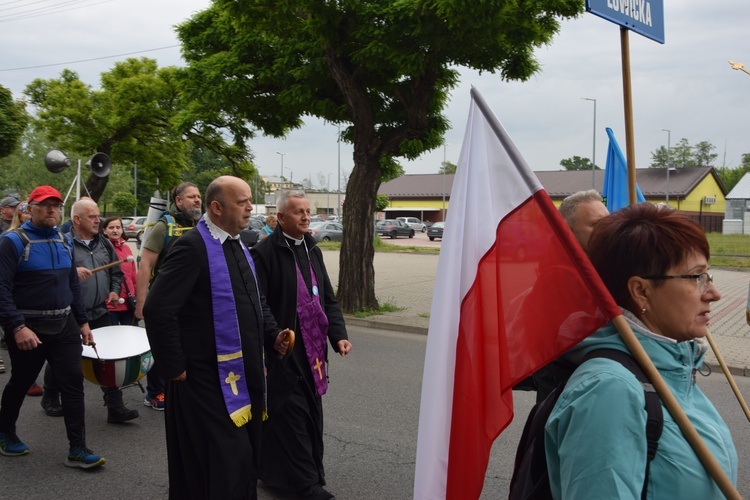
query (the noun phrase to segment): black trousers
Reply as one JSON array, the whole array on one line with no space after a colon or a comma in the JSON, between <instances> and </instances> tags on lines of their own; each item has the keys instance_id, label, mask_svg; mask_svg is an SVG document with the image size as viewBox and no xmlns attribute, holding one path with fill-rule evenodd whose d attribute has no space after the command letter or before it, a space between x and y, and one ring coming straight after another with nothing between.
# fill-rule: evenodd
<instances>
[{"instance_id":1,"label":"black trousers","mask_svg":"<svg viewBox=\"0 0 750 500\"><path fill-rule=\"evenodd\" d=\"M0 404L0 432L15 433L17 419L27 391L35 381L46 360L57 376L57 386L61 394L64 420L68 439L71 448L81 448L86 446L85 435L85 412L82 367L81 361L82 345L79 327L71 313L61 333L53 335L37 334L42 344L31 350L19 350L13 334L8 334L6 339L12 365L11 376L3 392Z\"/></svg>"}]
</instances>

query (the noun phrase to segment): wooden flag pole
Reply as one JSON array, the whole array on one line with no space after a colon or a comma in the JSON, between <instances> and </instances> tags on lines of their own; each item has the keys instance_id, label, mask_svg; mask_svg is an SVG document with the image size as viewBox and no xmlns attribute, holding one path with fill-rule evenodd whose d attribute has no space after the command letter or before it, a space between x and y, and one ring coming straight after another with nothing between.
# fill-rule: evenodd
<instances>
[{"instance_id":1,"label":"wooden flag pole","mask_svg":"<svg viewBox=\"0 0 750 500\"><path fill-rule=\"evenodd\" d=\"M646 374L659 395L663 403L679 427L687 441L692 447L709 474L714 480L727 499L741 499L741 497L716 459L701 438L663 379L623 316L619 315L612 320L633 356Z\"/></svg>"},{"instance_id":2,"label":"wooden flag pole","mask_svg":"<svg viewBox=\"0 0 750 500\"><path fill-rule=\"evenodd\" d=\"M750 421L750 411L740 391L720 353L716 345L710 332L707 332L706 338L717 360L742 408L749 421Z\"/></svg>"},{"instance_id":3,"label":"wooden flag pole","mask_svg":"<svg viewBox=\"0 0 750 500\"><path fill-rule=\"evenodd\" d=\"M628 182L629 204L634 206L637 202L636 185L636 170L634 137L633 116L632 93L629 48L629 30L624 27L620 27L621 49L622 68L623 88L623 96L625 123L626 143L626 158L628 170Z\"/></svg>"}]
</instances>

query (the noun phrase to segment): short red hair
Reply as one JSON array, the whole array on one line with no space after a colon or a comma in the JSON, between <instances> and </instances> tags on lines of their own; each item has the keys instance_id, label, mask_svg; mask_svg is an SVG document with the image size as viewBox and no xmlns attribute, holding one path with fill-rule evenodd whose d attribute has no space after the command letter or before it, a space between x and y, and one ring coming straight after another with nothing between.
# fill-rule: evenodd
<instances>
[{"instance_id":1,"label":"short red hair","mask_svg":"<svg viewBox=\"0 0 750 500\"><path fill-rule=\"evenodd\" d=\"M667 206L648 203L640 203L620 210L599 220L590 237L587 252L592 263L617 304L632 310L634 306L630 297L627 282L633 276L652 276L666 274L669 269L682 263L693 253L703 255L708 260L710 256L710 249L703 229L689 217ZM655 280L656 287L662 284Z\"/></svg>"}]
</instances>

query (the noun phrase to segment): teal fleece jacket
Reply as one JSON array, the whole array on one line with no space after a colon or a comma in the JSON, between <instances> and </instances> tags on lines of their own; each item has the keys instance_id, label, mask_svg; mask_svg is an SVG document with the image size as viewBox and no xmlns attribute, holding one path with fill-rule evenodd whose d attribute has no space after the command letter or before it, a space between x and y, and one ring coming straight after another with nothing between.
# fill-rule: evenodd
<instances>
[{"instance_id":1,"label":"teal fleece jacket","mask_svg":"<svg viewBox=\"0 0 750 500\"><path fill-rule=\"evenodd\" d=\"M594 358L582 364L570 378L545 427L545 447L552 493L555 499L567 499L640 498L646 466L646 414L643 388L633 374L616 361L600 358ZM651 332L630 313L623 311L636 335L680 405L733 484L737 481L738 458L729 430L716 409L696 384L694 374L703 362L706 348L696 341L676 342ZM667 410L663 407L664 427L648 479L648 499L703 499L724 498ZM606 348L628 351L615 327L610 322L568 353L573 361L579 361L591 350Z\"/></svg>"}]
</instances>

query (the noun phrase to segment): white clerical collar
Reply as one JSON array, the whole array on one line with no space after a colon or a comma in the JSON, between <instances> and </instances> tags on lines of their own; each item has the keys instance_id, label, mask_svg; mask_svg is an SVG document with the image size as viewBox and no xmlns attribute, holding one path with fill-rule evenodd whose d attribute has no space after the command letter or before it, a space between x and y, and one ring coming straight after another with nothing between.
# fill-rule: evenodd
<instances>
[{"instance_id":1,"label":"white clerical collar","mask_svg":"<svg viewBox=\"0 0 750 500\"><path fill-rule=\"evenodd\" d=\"M204 220L205 220L210 233L214 239L218 239L222 244L228 239L237 240L241 239L239 235L233 236L215 224L211 219L207 211L203 216Z\"/></svg>"},{"instance_id":2,"label":"white clerical collar","mask_svg":"<svg viewBox=\"0 0 750 500\"><path fill-rule=\"evenodd\" d=\"M296 247L304 243L304 235L298 239L295 238L282 231L282 234L289 240L293 241Z\"/></svg>"}]
</instances>

